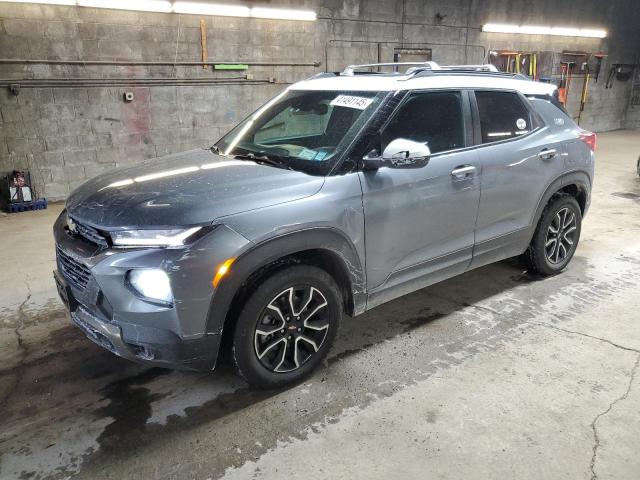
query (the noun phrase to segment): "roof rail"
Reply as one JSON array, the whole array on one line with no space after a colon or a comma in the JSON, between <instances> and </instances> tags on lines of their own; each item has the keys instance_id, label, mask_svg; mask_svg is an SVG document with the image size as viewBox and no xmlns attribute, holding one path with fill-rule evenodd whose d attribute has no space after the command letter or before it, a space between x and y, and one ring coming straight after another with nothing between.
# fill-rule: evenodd
<instances>
[{"instance_id":1,"label":"roof rail","mask_svg":"<svg viewBox=\"0 0 640 480\"><path fill-rule=\"evenodd\" d=\"M380 73L382 72L357 72L361 69L369 69L377 67L386 67L391 66L397 68L399 66L410 66L403 75L407 76L401 80L409 80L417 76L432 75L482 75L499 76L531 80L522 74L501 71L494 65L490 64L448 65L441 65L432 61L426 62L404 62L378 63L355 65L350 65L346 67L340 75L351 76L358 74Z\"/></svg>"},{"instance_id":2,"label":"roof rail","mask_svg":"<svg viewBox=\"0 0 640 480\"><path fill-rule=\"evenodd\" d=\"M437 71L425 70L424 69L418 70L407 76L403 80L407 81L418 77L439 75L453 75L458 76L462 75L469 76L478 76L501 77L525 80L530 80L532 79L522 74L509 72L495 71L469 70L455 69L457 70L448 70L443 68L443 69Z\"/></svg>"},{"instance_id":3,"label":"roof rail","mask_svg":"<svg viewBox=\"0 0 640 480\"><path fill-rule=\"evenodd\" d=\"M461 70L465 71L469 70L489 72L499 72L498 68L494 65L490 64L480 64L476 65L457 65L445 66L441 67L444 69L457 70Z\"/></svg>"},{"instance_id":4,"label":"roof rail","mask_svg":"<svg viewBox=\"0 0 640 480\"><path fill-rule=\"evenodd\" d=\"M471 73L475 72L492 73L500 73L496 66L489 64L484 64L480 65L446 65L440 66L437 70L442 73L453 72ZM426 68L418 66L408 69L406 73L408 75L415 74L424 71L434 71L434 69Z\"/></svg>"},{"instance_id":5,"label":"roof rail","mask_svg":"<svg viewBox=\"0 0 640 480\"><path fill-rule=\"evenodd\" d=\"M435 62L431 61L425 62L402 62L380 63L365 64L355 65L349 65L343 70L342 75L353 76L356 70L367 68L382 67L391 66L395 67L402 66L413 66L417 68L427 69L432 70L439 70L440 66ZM409 73L410 68L406 73Z\"/></svg>"}]
</instances>

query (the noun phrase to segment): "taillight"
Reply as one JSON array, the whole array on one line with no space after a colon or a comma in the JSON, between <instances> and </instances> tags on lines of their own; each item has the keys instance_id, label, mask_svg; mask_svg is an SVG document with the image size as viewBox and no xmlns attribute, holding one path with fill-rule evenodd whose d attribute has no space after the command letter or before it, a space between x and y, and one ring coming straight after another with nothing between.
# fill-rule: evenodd
<instances>
[{"instance_id":1,"label":"taillight","mask_svg":"<svg viewBox=\"0 0 640 480\"><path fill-rule=\"evenodd\" d=\"M580 133L579 137L594 153L596 149L596 134L592 132L586 131L582 131L584 132Z\"/></svg>"}]
</instances>

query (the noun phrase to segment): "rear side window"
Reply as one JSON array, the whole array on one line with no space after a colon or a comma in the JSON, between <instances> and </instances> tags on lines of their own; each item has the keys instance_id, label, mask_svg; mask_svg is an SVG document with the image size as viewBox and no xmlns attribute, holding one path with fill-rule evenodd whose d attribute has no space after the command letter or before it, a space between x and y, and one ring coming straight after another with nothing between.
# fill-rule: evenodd
<instances>
[{"instance_id":1,"label":"rear side window","mask_svg":"<svg viewBox=\"0 0 640 480\"><path fill-rule=\"evenodd\" d=\"M382 133L381 143L382 151L390 141L400 138L407 139L427 144L433 154L434 153L465 147L464 121L461 96L460 92L430 92L428 93L414 93L403 103Z\"/></svg>"},{"instance_id":2,"label":"rear side window","mask_svg":"<svg viewBox=\"0 0 640 480\"><path fill-rule=\"evenodd\" d=\"M475 94L479 112L482 143L491 143L517 137L525 134L533 129L531 114L520 98L516 93L509 92L489 91L476 91Z\"/></svg>"}]
</instances>

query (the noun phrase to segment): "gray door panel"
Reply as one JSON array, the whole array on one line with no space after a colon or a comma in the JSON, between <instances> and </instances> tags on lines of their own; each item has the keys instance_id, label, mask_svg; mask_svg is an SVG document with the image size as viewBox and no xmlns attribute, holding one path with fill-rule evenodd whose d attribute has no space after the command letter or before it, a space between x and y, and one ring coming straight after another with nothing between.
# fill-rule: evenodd
<instances>
[{"instance_id":1,"label":"gray door panel","mask_svg":"<svg viewBox=\"0 0 640 480\"><path fill-rule=\"evenodd\" d=\"M477 90L471 98L476 118L476 138L483 144L477 149L482 168L481 196L475 234L474 259L470 267L475 267L521 253L525 250L531 237L530 231L538 205L547 187L563 173L566 153L563 143L563 135L547 126L533 109L527 99L517 92L484 90Z\"/></svg>"},{"instance_id":2,"label":"gray door panel","mask_svg":"<svg viewBox=\"0 0 640 480\"><path fill-rule=\"evenodd\" d=\"M389 278L389 284L397 284L445 268L453 268L459 265L462 272L470 262L474 240L473 234L480 194L479 164L476 150L466 150L433 156L427 165L418 169L396 169L386 168L360 173L363 191L363 199L365 219L367 284L370 290L380 287ZM463 178L452 177L452 171L463 165L475 166L477 171Z\"/></svg>"},{"instance_id":3,"label":"gray door panel","mask_svg":"<svg viewBox=\"0 0 640 480\"><path fill-rule=\"evenodd\" d=\"M547 128L543 128L523 138L506 142L486 145L478 149L482 170L482 191L476 228L476 244L494 243L494 248L505 249L504 242L494 240L527 229L531 224L540 199L548 185L563 173L564 167L564 158L566 154L560 137L550 134ZM521 247L525 249L527 240L516 234L513 238L526 243Z\"/></svg>"}]
</instances>

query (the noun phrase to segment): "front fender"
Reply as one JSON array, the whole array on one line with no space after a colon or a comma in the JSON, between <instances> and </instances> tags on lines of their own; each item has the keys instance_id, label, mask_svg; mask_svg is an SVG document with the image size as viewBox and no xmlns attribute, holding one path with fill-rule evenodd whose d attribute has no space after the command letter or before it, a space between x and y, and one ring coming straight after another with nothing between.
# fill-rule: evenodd
<instances>
[{"instance_id":1,"label":"front fender","mask_svg":"<svg viewBox=\"0 0 640 480\"><path fill-rule=\"evenodd\" d=\"M269 239L255 245L241 254L234 262L214 293L209 312L207 326L207 331L213 333L222 333L228 313L237 292L255 272L285 257L298 253L310 250L326 250L339 260L346 276L349 280L349 286L353 299L354 316L366 310L365 272L355 247L349 239L339 230L329 227L314 227L306 229L292 232Z\"/></svg>"}]
</instances>

